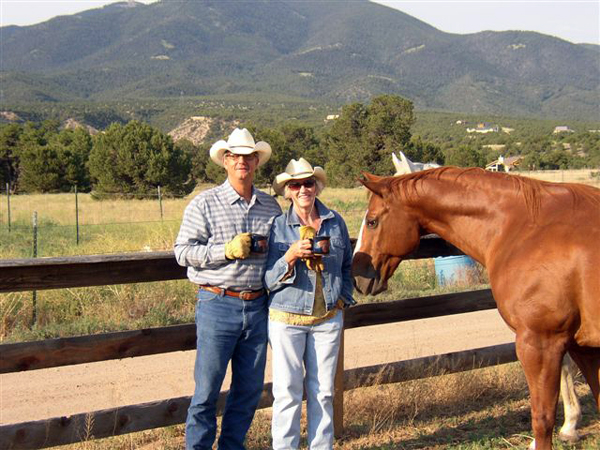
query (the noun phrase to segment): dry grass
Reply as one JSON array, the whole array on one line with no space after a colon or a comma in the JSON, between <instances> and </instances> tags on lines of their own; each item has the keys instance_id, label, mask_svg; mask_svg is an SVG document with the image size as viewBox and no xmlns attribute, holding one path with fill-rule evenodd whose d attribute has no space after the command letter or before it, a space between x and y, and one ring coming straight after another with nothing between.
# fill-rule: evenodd
<instances>
[{"instance_id":1,"label":"dry grass","mask_svg":"<svg viewBox=\"0 0 600 450\"><path fill-rule=\"evenodd\" d=\"M8 208L6 195L0 195L0 258L30 257L32 250L32 216L35 211L38 215L38 256L55 256L112 253L170 249L177 233L185 207L193 196L212 185L202 185L185 198L163 199L160 205L157 195L130 200L120 199L94 200L90 194L78 194L80 244L76 246L76 214L74 194L40 194L10 196L10 218L12 231L8 234ZM351 236L357 236L367 203L367 197L364 188L347 189L327 188L321 197L325 204L341 213L346 220ZM517 174L549 181L584 183L600 187L599 170L578 170L521 172ZM280 204L287 209L287 203L279 197Z\"/></svg>"},{"instance_id":2,"label":"dry grass","mask_svg":"<svg viewBox=\"0 0 600 450\"><path fill-rule=\"evenodd\" d=\"M531 440L529 404L525 379L518 364L509 364L450 375L439 376L401 383L357 389L344 393L344 430L341 438L336 440L335 449L341 450L426 449L486 450L495 449L527 448ZM184 432L182 425L62 447L63 450L114 450L141 449L145 450L180 449L184 447ZM556 450L600 449L600 425L588 387L579 380L577 389L582 401L584 416L580 429L584 439L576 445L568 445L555 440ZM262 450L270 448L270 431L271 409L258 410L247 438L247 450ZM303 410L301 426L302 432L301 448L306 448L306 416ZM562 421L562 408L557 419Z\"/></svg>"},{"instance_id":3,"label":"dry grass","mask_svg":"<svg viewBox=\"0 0 600 450\"><path fill-rule=\"evenodd\" d=\"M564 182L588 184L600 188L600 170L596 169L579 169L577 170L555 170L533 171L525 171L515 172L517 174L545 181L558 182Z\"/></svg>"}]
</instances>

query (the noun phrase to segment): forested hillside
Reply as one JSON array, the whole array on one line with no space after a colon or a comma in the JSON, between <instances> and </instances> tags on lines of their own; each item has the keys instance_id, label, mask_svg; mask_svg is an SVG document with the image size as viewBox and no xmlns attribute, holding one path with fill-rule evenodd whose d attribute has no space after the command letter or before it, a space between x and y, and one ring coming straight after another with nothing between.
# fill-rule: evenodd
<instances>
[{"instance_id":1,"label":"forested hillside","mask_svg":"<svg viewBox=\"0 0 600 450\"><path fill-rule=\"evenodd\" d=\"M213 113L183 121L184 126L161 129L139 120L120 120L100 129L98 133L82 124L79 128L70 129L78 121L50 119L39 122L25 122L0 125L0 182L14 192L69 192L77 186L80 191L94 191L99 198L104 194L134 195L152 192L160 185L165 195L180 195L190 192L198 182L218 182L224 179L224 171L209 160L208 149L215 140L225 138L235 126L249 127L256 139L270 142L274 156L257 174L259 184L269 184L291 158L305 157L314 164L325 166L332 186L353 186L363 170L382 175L393 174L391 153L402 151L412 160L450 165L483 167L499 157L520 156L522 169L600 168L600 123L571 122L451 113L416 112L411 101L398 96L382 95L367 103L355 102L330 111L306 108L282 110L274 105L255 111L233 103L228 114L225 104L212 105ZM290 116L294 112L308 112L306 122ZM191 124L202 123L201 138ZM107 113L101 118L122 117L119 112ZM495 130L483 134L476 131L481 128ZM70 111L84 114L85 109L74 108Z\"/></svg>"},{"instance_id":2,"label":"forested hillside","mask_svg":"<svg viewBox=\"0 0 600 450\"><path fill-rule=\"evenodd\" d=\"M200 96L233 96L260 95L268 102L279 95L297 101L308 100L341 104L356 101L366 102L374 96L385 93L400 95L412 101L416 108L518 116L531 116L586 120L597 116L600 105L600 53L596 46L575 44L533 32L487 32L465 35L444 33L402 12L364 0L303 2L283 0L233 2L164 0L151 5L120 3L26 27L3 27L0 45L3 61L0 77L4 108L12 109L29 102L100 101L113 100L146 101L153 98L184 100Z\"/></svg>"}]
</instances>

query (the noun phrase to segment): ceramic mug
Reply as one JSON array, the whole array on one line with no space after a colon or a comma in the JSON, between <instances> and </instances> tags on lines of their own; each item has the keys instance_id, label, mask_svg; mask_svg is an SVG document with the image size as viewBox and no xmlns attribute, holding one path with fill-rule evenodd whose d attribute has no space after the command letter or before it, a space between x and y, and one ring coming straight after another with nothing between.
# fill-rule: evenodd
<instances>
[{"instance_id":1,"label":"ceramic mug","mask_svg":"<svg viewBox=\"0 0 600 450\"><path fill-rule=\"evenodd\" d=\"M263 254L267 252L268 243L266 235L262 235L253 233L251 235L251 253L256 253Z\"/></svg>"}]
</instances>

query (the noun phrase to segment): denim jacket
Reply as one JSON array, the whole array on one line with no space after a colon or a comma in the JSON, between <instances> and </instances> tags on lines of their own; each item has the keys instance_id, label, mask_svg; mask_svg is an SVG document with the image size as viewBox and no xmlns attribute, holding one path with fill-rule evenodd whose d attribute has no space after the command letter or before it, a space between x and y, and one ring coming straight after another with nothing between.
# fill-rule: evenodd
<instances>
[{"instance_id":1,"label":"denim jacket","mask_svg":"<svg viewBox=\"0 0 600 450\"><path fill-rule=\"evenodd\" d=\"M317 272L308 270L304 262L297 260L289 277L283 279L288 272L288 264L284 257L291 244L299 240L300 220L291 205L289 210L275 219L271 229L265 277L265 285L269 291L269 304L271 308L283 311L309 315L313 313ZM327 310L334 308L338 298L342 299L346 307L356 303L352 296L353 288L351 273L351 266L353 253L347 227L342 217L336 212L329 209L316 198L315 205L321 219L321 225L317 235L330 235L330 253L323 256L324 270L321 275L324 296Z\"/></svg>"}]
</instances>

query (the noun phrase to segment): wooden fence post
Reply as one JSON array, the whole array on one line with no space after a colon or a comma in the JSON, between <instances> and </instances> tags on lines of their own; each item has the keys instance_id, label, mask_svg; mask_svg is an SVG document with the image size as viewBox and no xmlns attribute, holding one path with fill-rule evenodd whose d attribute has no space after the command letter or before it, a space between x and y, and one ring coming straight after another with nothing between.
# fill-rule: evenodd
<instances>
[{"instance_id":1,"label":"wooden fence post","mask_svg":"<svg viewBox=\"0 0 600 450\"><path fill-rule=\"evenodd\" d=\"M343 412L344 394L344 340L345 326L341 333L339 350L334 386L334 398L333 402L334 414L334 434L336 438L341 438L344 430L343 422L344 410ZM341 315L345 316L345 311L341 311Z\"/></svg>"}]
</instances>

